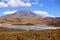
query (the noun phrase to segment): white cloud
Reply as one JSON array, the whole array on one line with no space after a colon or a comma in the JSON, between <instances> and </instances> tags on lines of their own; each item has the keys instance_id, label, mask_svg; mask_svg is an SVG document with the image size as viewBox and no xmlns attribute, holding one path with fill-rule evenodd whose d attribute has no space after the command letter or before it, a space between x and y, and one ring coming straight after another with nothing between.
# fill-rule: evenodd
<instances>
[{"instance_id":1,"label":"white cloud","mask_svg":"<svg viewBox=\"0 0 60 40\"><path fill-rule=\"evenodd\" d=\"M31 6L31 3L26 2L28 3L24 4L27 6Z\"/></svg>"},{"instance_id":2,"label":"white cloud","mask_svg":"<svg viewBox=\"0 0 60 40\"><path fill-rule=\"evenodd\" d=\"M25 2L21 0L2 0L4 1L0 2L0 7L9 7L7 6L14 7L25 6L27 7L33 5L29 2ZM28 1L30 0L26 0ZM4 3L5 2L7 3Z\"/></svg>"},{"instance_id":3,"label":"white cloud","mask_svg":"<svg viewBox=\"0 0 60 40\"><path fill-rule=\"evenodd\" d=\"M36 4L38 4L39 6L43 6L45 5L38 3L40 2L33 2L31 3L35 5Z\"/></svg>"},{"instance_id":4,"label":"white cloud","mask_svg":"<svg viewBox=\"0 0 60 40\"><path fill-rule=\"evenodd\" d=\"M0 2L0 7L8 7L8 5L6 3L2 2Z\"/></svg>"},{"instance_id":5,"label":"white cloud","mask_svg":"<svg viewBox=\"0 0 60 40\"><path fill-rule=\"evenodd\" d=\"M8 3L8 5L13 7L20 6L24 6L24 2L17 0L9 0Z\"/></svg>"},{"instance_id":6,"label":"white cloud","mask_svg":"<svg viewBox=\"0 0 60 40\"><path fill-rule=\"evenodd\" d=\"M8 14L12 14L18 11L7 11L2 14L6 15Z\"/></svg>"},{"instance_id":7,"label":"white cloud","mask_svg":"<svg viewBox=\"0 0 60 40\"><path fill-rule=\"evenodd\" d=\"M44 11L32 11L35 13L44 17L56 17L54 16L49 14L48 12Z\"/></svg>"},{"instance_id":8,"label":"white cloud","mask_svg":"<svg viewBox=\"0 0 60 40\"><path fill-rule=\"evenodd\" d=\"M31 4L40 4L38 2L34 2Z\"/></svg>"},{"instance_id":9,"label":"white cloud","mask_svg":"<svg viewBox=\"0 0 60 40\"><path fill-rule=\"evenodd\" d=\"M7 2L9 3L6 3L10 6L14 7L23 6L31 6L31 3L30 2L26 2L26 4L24 1L18 0L8 0Z\"/></svg>"}]
</instances>

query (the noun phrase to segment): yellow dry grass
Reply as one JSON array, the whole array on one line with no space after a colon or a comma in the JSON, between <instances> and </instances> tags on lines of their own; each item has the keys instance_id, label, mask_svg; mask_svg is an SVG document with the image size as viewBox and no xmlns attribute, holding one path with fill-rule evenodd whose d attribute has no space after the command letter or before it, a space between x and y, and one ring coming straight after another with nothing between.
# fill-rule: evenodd
<instances>
[{"instance_id":1,"label":"yellow dry grass","mask_svg":"<svg viewBox=\"0 0 60 40\"><path fill-rule=\"evenodd\" d=\"M52 29L50 30L35 30L25 31L13 32L0 32L0 36L5 37L9 37L11 39L12 36L12 40L15 36L16 38L16 40L18 40L19 37L23 39L20 39L20 40L24 39L25 40L29 39L27 40L34 40L32 39L37 40L60 40L60 31L59 33L60 29Z\"/></svg>"}]
</instances>

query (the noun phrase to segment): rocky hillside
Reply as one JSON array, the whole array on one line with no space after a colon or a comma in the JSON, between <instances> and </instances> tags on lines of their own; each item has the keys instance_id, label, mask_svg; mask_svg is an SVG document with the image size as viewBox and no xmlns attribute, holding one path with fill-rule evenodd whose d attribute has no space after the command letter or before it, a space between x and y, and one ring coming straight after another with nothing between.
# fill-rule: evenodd
<instances>
[{"instance_id":1,"label":"rocky hillside","mask_svg":"<svg viewBox=\"0 0 60 40\"><path fill-rule=\"evenodd\" d=\"M35 25L39 24L40 25L51 25L56 26L60 26L60 17L55 18L49 17L44 18L36 14L31 11L27 11L26 10L22 11L16 12L13 14L5 15L0 17L0 24L20 24L18 25L22 24L20 25L25 24L23 25L27 24L30 25L28 24L33 25L31 24Z\"/></svg>"},{"instance_id":2,"label":"rocky hillside","mask_svg":"<svg viewBox=\"0 0 60 40\"><path fill-rule=\"evenodd\" d=\"M55 17L57 18L53 18L48 24L48 25L59 26L60 28L60 17Z\"/></svg>"},{"instance_id":3,"label":"rocky hillside","mask_svg":"<svg viewBox=\"0 0 60 40\"><path fill-rule=\"evenodd\" d=\"M15 14L10 14L2 16L0 17L5 18L39 18L40 16L36 14L31 11L23 10L24 11L20 11L13 13Z\"/></svg>"},{"instance_id":4,"label":"rocky hillside","mask_svg":"<svg viewBox=\"0 0 60 40\"><path fill-rule=\"evenodd\" d=\"M6 15L0 17L0 23L3 24L9 23L10 24L22 24L31 23L35 23L37 21L35 20L42 17L36 14L31 11L27 11L25 10L23 11L15 12L14 14L10 14Z\"/></svg>"}]
</instances>

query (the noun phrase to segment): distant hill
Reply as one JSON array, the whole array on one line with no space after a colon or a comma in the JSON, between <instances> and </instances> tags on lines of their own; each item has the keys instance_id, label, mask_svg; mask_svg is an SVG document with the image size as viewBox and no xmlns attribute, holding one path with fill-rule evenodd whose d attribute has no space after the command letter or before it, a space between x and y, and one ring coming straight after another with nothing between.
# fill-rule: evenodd
<instances>
[{"instance_id":1,"label":"distant hill","mask_svg":"<svg viewBox=\"0 0 60 40\"><path fill-rule=\"evenodd\" d=\"M59 26L60 28L60 17L58 17L51 19L51 20L48 24L48 25Z\"/></svg>"},{"instance_id":2,"label":"distant hill","mask_svg":"<svg viewBox=\"0 0 60 40\"><path fill-rule=\"evenodd\" d=\"M23 10L25 11L20 11L13 13L15 14L11 14L5 15L0 17L0 24L26 24L30 25L28 24L32 25L30 24L39 25L47 25L56 26L60 26L60 17L55 18L49 17L44 17L46 18L39 16L41 15L38 15L35 13L31 11Z\"/></svg>"}]
</instances>

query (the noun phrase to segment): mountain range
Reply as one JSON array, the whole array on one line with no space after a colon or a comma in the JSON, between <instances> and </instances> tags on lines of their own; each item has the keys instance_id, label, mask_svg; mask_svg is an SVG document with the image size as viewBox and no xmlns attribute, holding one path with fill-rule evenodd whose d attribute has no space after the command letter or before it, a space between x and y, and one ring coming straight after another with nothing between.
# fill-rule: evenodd
<instances>
[{"instance_id":1,"label":"mountain range","mask_svg":"<svg viewBox=\"0 0 60 40\"><path fill-rule=\"evenodd\" d=\"M52 18L54 17L43 17L39 15L38 15L35 13L31 11L25 10L21 11L19 11L12 14L5 15L0 17L0 24L29 24L38 25L36 24L40 25L44 25L55 26L60 26L60 17Z\"/></svg>"}]
</instances>

